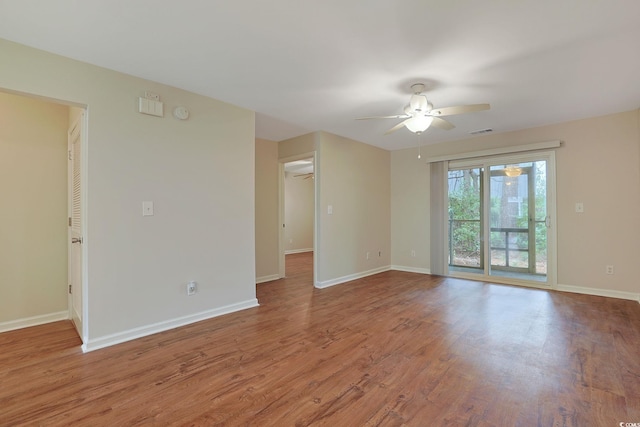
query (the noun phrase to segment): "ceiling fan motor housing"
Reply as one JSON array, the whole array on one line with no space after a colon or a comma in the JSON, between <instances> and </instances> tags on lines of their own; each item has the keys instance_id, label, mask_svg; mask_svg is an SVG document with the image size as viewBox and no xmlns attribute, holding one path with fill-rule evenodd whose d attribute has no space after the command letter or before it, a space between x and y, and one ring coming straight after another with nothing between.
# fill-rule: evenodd
<instances>
[{"instance_id":1,"label":"ceiling fan motor housing","mask_svg":"<svg viewBox=\"0 0 640 427\"><path fill-rule=\"evenodd\" d=\"M425 85L422 83L416 83L410 86L414 94L421 94L425 89Z\"/></svg>"},{"instance_id":2,"label":"ceiling fan motor housing","mask_svg":"<svg viewBox=\"0 0 640 427\"><path fill-rule=\"evenodd\" d=\"M415 94L411 96L410 103L410 108L412 112L418 112L428 111L428 106L429 104L426 95L419 95Z\"/></svg>"}]
</instances>

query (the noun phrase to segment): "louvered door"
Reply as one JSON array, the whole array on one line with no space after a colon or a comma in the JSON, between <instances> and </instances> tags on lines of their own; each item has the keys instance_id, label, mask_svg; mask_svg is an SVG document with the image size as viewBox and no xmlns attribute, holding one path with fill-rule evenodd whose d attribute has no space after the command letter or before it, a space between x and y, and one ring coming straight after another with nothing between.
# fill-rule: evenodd
<instances>
[{"instance_id":1,"label":"louvered door","mask_svg":"<svg viewBox=\"0 0 640 427\"><path fill-rule=\"evenodd\" d=\"M80 336L83 337L82 330L83 314L82 307L82 247L83 241L82 228L82 181L81 177L82 147L82 126L84 115L84 111L75 124L70 128L68 136L69 160L69 236L70 240L69 255L69 271L70 315Z\"/></svg>"}]
</instances>

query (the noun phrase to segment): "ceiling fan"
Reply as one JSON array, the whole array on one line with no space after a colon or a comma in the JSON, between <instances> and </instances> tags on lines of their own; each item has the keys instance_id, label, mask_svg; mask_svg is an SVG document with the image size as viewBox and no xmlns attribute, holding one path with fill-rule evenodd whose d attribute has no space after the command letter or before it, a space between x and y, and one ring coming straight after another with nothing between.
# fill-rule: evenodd
<instances>
[{"instance_id":1,"label":"ceiling fan","mask_svg":"<svg viewBox=\"0 0 640 427\"><path fill-rule=\"evenodd\" d=\"M453 129L455 126L447 120L441 118L441 116L448 116L491 109L489 104L477 104L439 108L434 108L433 106L422 93L425 89L425 85L421 83L416 83L411 86L413 94L408 105L404 109L404 114L388 116L379 116L358 118L357 120L378 119L405 119L387 131L385 135L393 132L404 126L413 133L420 134L426 130L431 126L441 129L448 130Z\"/></svg>"},{"instance_id":2,"label":"ceiling fan","mask_svg":"<svg viewBox=\"0 0 640 427\"><path fill-rule=\"evenodd\" d=\"M315 178L314 177L314 172L309 172L311 173L306 173L295 175L294 174L294 178L311 179Z\"/></svg>"}]
</instances>

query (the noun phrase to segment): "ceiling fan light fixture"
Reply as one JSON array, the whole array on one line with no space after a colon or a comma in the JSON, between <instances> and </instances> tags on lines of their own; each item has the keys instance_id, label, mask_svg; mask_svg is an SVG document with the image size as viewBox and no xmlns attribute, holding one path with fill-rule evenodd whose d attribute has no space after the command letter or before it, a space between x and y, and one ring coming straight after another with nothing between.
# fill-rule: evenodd
<instances>
[{"instance_id":1,"label":"ceiling fan light fixture","mask_svg":"<svg viewBox=\"0 0 640 427\"><path fill-rule=\"evenodd\" d=\"M419 134L423 132L428 129L431 124L434 118L430 116L419 115L411 118L406 121L405 125L407 129L414 133Z\"/></svg>"}]
</instances>

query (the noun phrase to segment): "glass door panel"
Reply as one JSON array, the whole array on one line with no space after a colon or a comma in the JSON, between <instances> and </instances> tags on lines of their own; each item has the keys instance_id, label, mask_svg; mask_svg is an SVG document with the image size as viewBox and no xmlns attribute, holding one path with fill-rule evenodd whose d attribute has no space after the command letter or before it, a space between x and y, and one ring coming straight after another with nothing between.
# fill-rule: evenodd
<instances>
[{"instance_id":1,"label":"glass door panel","mask_svg":"<svg viewBox=\"0 0 640 427\"><path fill-rule=\"evenodd\" d=\"M473 273L484 273L484 258L482 217L483 173L483 168L468 168L470 169L449 170L448 175L448 195L449 203L448 210L449 266L449 270Z\"/></svg>"},{"instance_id":2,"label":"glass door panel","mask_svg":"<svg viewBox=\"0 0 640 427\"><path fill-rule=\"evenodd\" d=\"M509 277L546 282L546 216L546 161L541 161L529 162L490 166L489 194L489 203L490 207L489 224L490 241L489 248L490 254L489 275Z\"/></svg>"}]
</instances>

